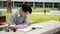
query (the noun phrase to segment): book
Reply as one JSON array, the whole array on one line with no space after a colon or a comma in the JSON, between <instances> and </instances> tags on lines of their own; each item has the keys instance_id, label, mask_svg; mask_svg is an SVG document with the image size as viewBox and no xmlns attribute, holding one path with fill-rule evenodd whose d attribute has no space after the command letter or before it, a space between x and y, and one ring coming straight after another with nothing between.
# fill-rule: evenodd
<instances>
[{"instance_id":1,"label":"book","mask_svg":"<svg viewBox=\"0 0 60 34\"><path fill-rule=\"evenodd\" d=\"M36 28L40 29L43 28L43 25L38 24L34 24L32 25L28 26L30 27L25 28L17 29L18 31L27 32L31 31L33 29L31 28L35 28L38 29Z\"/></svg>"}]
</instances>

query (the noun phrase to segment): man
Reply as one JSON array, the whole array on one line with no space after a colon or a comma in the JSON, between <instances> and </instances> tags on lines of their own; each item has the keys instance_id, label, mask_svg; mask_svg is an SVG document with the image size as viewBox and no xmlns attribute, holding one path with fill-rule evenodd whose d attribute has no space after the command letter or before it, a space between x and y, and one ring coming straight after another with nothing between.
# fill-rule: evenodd
<instances>
[{"instance_id":1,"label":"man","mask_svg":"<svg viewBox=\"0 0 60 34\"><path fill-rule=\"evenodd\" d=\"M16 25L12 27L19 28L27 28L28 26L28 19L27 15L30 14L31 14L32 10L32 8L27 4L23 4L19 11L13 12L10 17L8 21L8 27L9 29L10 25Z\"/></svg>"}]
</instances>

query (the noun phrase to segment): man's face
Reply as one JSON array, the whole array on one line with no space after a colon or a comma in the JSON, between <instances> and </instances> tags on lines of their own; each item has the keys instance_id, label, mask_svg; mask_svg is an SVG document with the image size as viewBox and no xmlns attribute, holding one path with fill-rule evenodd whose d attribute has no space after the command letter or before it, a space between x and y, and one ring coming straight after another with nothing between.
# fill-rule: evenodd
<instances>
[{"instance_id":1,"label":"man's face","mask_svg":"<svg viewBox=\"0 0 60 34\"><path fill-rule=\"evenodd\" d=\"M21 14L23 17L28 15L29 14L28 10L27 12L24 12L22 9Z\"/></svg>"},{"instance_id":2,"label":"man's face","mask_svg":"<svg viewBox=\"0 0 60 34\"><path fill-rule=\"evenodd\" d=\"M26 16L30 13L28 12L24 12L23 10L22 15L22 16Z\"/></svg>"}]
</instances>

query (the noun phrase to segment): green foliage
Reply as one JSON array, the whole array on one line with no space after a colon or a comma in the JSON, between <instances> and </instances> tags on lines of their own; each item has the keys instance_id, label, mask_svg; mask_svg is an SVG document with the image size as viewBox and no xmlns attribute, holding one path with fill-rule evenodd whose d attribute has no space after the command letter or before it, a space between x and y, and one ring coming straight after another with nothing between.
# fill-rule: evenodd
<instances>
[{"instance_id":1,"label":"green foliage","mask_svg":"<svg viewBox=\"0 0 60 34\"><path fill-rule=\"evenodd\" d=\"M2 11L2 15L6 16L7 20L9 17L10 15L11 14L4 11Z\"/></svg>"}]
</instances>

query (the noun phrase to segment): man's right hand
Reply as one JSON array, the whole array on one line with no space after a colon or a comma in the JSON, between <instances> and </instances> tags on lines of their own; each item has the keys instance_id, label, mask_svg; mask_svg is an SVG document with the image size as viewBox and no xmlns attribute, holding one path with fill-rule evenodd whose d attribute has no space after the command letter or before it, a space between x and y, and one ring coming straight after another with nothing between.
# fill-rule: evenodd
<instances>
[{"instance_id":1,"label":"man's right hand","mask_svg":"<svg viewBox=\"0 0 60 34\"><path fill-rule=\"evenodd\" d=\"M26 28L28 27L28 24L24 24L23 27Z\"/></svg>"},{"instance_id":2,"label":"man's right hand","mask_svg":"<svg viewBox=\"0 0 60 34\"><path fill-rule=\"evenodd\" d=\"M15 25L15 22L12 22L12 25Z\"/></svg>"}]
</instances>

